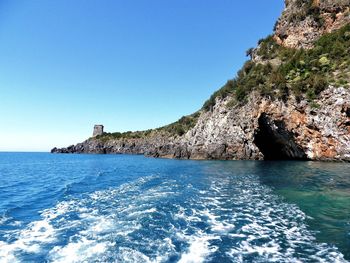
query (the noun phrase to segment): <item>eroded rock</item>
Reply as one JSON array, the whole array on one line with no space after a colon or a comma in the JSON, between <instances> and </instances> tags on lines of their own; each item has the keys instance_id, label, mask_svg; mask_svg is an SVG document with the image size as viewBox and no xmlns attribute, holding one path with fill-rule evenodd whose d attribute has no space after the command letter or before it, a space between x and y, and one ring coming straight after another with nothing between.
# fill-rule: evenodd
<instances>
[{"instance_id":1,"label":"eroded rock","mask_svg":"<svg viewBox=\"0 0 350 263\"><path fill-rule=\"evenodd\" d=\"M195 159L218 159L231 160L236 159L240 160L245 159L255 160L264 159L298 159L350 161L350 119L349 115L350 95L350 89L330 87L321 93L319 99L312 104L320 107L314 108L305 100L297 101L292 95L287 102L261 97L257 92L250 93L246 104L228 108L227 104L230 99L218 100L212 111L202 112L195 126L184 135L180 137L171 137L159 134L151 137L135 139L120 139L103 141L95 138L91 138L82 143L62 149L53 148L52 152L61 153L115 153L144 154L148 156L168 158Z\"/></svg>"}]
</instances>

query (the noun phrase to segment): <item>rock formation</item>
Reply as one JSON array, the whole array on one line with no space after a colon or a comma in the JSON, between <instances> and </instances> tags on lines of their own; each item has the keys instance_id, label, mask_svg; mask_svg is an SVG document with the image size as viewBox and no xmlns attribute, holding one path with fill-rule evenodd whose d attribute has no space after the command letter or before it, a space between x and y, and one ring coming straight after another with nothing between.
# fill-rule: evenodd
<instances>
[{"instance_id":1,"label":"rock formation","mask_svg":"<svg viewBox=\"0 0 350 263\"><path fill-rule=\"evenodd\" d=\"M208 110L200 110L194 124L186 132L170 133L165 129L157 129L141 133L113 136L99 133L81 143L60 149L53 148L52 153L113 153L142 154L155 157L188 159L261 160L285 159L304 160L350 161L350 89L343 85L329 85L312 101L304 97L300 97L290 94L283 100L264 95L254 90L248 94L244 102L232 104L232 96L221 98L216 96L214 105ZM328 1L318 1L286 0L286 7L275 28L274 40L279 44L291 48L312 48L314 42L326 32L331 32L349 23L349 12L350 0ZM282 62L275 59L268 61L258 56L259 47L252 52L253 63L278 64ZM350 75L343 74L347 79Z\"/></svg>"},{"instance_id":2,"label":"rock formation","mask_svg":"<svg viewBox=\"0 0 350 263\"><path fill-rule=\"evenodd\" d=\"M336 30L350 22L350 0L307 0L309 1L301 0L285 0L285 9L280 18L276 23L275 34L275 38L278 43L284 46L294 48L311 48L315 40L319 38L322 34Z\"/></svg>"},{"instance_id":3,"label":"rock formation","mask_svg":"<svg viewBox=\"0 0 350 263\"><path fill-rule=\"evenodd\" d=\"M294 97L286 102L275 100L270 100L255 93L250 94L248 101L243 107L239 105L230 110L226 108L227 100L218 101L211 112L202 112L199 118L197 124L182 137L170 137L159 134L144 138L107 140L103 141L95 138L91 138L82 143L62 149L53 149L53 152L68 153L117 153L144 154L149 156L169 158L198 159L256 159L271 159L350 160L350 89L330 87L321 94L317 102L320 108L312 108L306 100L297 102Z\"/></svg>"}]
</instances>

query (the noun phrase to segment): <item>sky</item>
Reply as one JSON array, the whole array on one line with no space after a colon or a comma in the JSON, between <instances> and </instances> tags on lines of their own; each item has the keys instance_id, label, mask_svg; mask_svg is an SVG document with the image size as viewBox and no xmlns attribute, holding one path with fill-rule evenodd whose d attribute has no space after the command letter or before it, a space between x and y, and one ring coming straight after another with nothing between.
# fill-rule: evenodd
<instances>
[{"instance_id":1,"label":"sky","mask_svg":"<svg viewBox=\"0 0 350 263\"><path fill-rule=\"evenodd\" d=\"M80 142L91 136L94 124L104 124L106 132L141 130L163 126L198 110L214 91L220 88L228 79L232 79L246 60L245 52L248 48L256 46L258 40L272 33L272 29L284 6L283 0L252 0L248 1L226 0L38 0L0 0L0 151L48 151L55 146L62 147Z\"/></svg>"}]
</instances>

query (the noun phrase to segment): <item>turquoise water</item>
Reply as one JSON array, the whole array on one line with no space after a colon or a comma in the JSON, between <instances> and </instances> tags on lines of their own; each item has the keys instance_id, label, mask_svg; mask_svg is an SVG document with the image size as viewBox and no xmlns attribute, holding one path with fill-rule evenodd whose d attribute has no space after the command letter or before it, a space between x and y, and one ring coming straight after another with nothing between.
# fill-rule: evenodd
<instances>
[{"instance_id":1,"label":"turquoise water","mask_svg":"<svg viewBox=\"0 0 350 263\"><path fill-rule=\"evenodd\" d=\"M350 164L306 162L203 161L166 160L124 155L55 155L43 153L0 153L0 262L347 262L350 258Z\"/></svg>"}]
</instances>

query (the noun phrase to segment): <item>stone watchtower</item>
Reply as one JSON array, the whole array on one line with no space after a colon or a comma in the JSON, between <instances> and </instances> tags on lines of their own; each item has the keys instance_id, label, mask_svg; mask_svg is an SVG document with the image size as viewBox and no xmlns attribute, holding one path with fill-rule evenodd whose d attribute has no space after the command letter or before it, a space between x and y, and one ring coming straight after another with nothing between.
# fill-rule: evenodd
<instances>
[{"instance_id":1,"label":"stone watchtower","mask_svg":"<svg viewBox=\"0 0 350 263\"><path fill-rule=\"evenodd\" d=\"M102 130L104 130L104 126L102 125L94 125L93 133L93 137L95 137L99 135L102 135L104 131Z\"/></svg>"}]
</instances>

